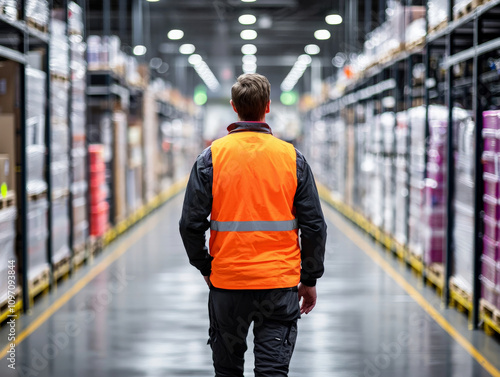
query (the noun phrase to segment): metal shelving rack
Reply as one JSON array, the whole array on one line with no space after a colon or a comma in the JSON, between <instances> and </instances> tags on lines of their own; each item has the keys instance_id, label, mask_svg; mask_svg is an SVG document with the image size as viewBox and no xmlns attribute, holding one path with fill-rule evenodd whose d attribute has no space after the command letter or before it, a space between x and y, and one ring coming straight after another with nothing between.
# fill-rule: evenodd
<instances>
[{"instance_id":1,"label":"metal shelving rack","mask_svg":"<svg viewBox=\"0 0 500 377\"><path fill-rule=\"evenodd\" d=\"M425 44L414 50L401 52L388 62L374 66L363 73L361 77L347 87L343 96L321 105L311 112L310 117L311 121L336 115L345 109L368 100L374 100L387 91L396 91L396 109L400 109L400 102L403 101L403 109L412 108L414 100L418 94L422 95L426 113L425 121L426 141L429 136L429 105L437 100L448 107L448 113L447 182L448 194L446 198L447 237L445 249L444 278L442 289L443 303L447 306L451 300L469 311L470 328L477 329L484 318L480 312L481 285L480 285L483 221L483 184L482 180L483 168L481 160L482 144L482 113L487 102L480 90L481 66L487 56L500 48L500 40L491 30L500 30L500 12L500 0L491 0L479 6L461 18L453 20L453 0L448 5L448 22L444 28L428 34L425 38ZM455 170L453 154L453 105L460 96L469 96L472 104L472 117L475 123L475 153L474 164L475 168L474 197L474 249L471 256L473 265L473 285L471 301L468 303L449 287L449 282L452 275L454 216L453 198L454 194ZM425 268L410 258L407 251L408 245L400 245L371 224L357 212L341 203L337 203L336 207L370 233L379 241L386 244L416 270L420 270L424 279L426 274ZM412 82L412 70L415 62L423 61L425 68L424 90L414 88ZM453 66L466 62L472 62L472 76L458 79L454 76ZM437 82L431 86L433 70L445 70L444 82ZM404 81L405 90L402 96L394 86L401 87L401 69L406 69ZM435 67L434 57L437 54L444 57L440 65ZM409 131L407 142L409 148L411 140ZM405 1L404 5L411 5L413 1ZM426 30L429 24L426 19Z\"/></svg>"}]
</instances>

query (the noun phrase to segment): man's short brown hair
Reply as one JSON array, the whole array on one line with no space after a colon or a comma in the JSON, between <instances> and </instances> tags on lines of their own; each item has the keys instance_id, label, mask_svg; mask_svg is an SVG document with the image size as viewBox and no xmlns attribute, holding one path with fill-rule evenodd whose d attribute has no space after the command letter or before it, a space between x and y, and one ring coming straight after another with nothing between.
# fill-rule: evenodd
<instances>
[{"instance_id":1,"label":"man's short brown hair","mask_svg":"<svg viewBox=\"0 0 500 377\"><path fill-rule=\"evenodd\" d=\"M247 121L260 121L265 115L267 105L270 99L270 94L271 86L268 80L265 76L255 73L239 75L236 83L232 86L231 94L233 103L236 108L240 120Z\"/></svg>"}]
</instances>

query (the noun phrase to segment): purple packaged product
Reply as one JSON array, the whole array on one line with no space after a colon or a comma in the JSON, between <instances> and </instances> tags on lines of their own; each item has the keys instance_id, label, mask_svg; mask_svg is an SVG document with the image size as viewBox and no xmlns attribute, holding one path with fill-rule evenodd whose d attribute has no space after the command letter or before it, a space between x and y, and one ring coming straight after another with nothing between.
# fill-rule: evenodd
<instances>
[{"instance_id":1,"label":"purple packaged product","mask_svg":"<svg viewBox=\"0 0 500 377\"><path fill-rule=\"evenodd\" d=\"M496 175L488 173L484 173L483 175L484 185L484 192L485 194L498 199L500 197L499 184L499 177Z\"/></svg>"},{"instance_id":2,"label":"purple packaged product","mask_svg":"<svg viewBox=\"0 0 500 377\"><path fill-rule=\"evenodd\" d=\"M491 129L486 128L482 130L482 135L484 142L484 151L496 152L500 152L500 142L497 137L497 131L492 129Z\"/></svg>"},{"instance_id":3,"label":"purple packaged product","mask_svg":"<svg viewBox=\"0 0 500 377\"><path fill-rule=\"evenodd\" d=\"M486 215L484 218L484 234L491 239L495 241L499 241L499 229L498 224L496 220Z\"/></svg>"},{"instance_id":4,"label":"purple packaged product","mask_svg":"<svg viewBox=\"0 0 500 377\"><path fill-rule=\"evenodd\" d=\"M488 279L481 278L482 288L481 297L487 301L491 304L496 306L498 303L498 293L494 284L487 280Z\"/></svg>"},{"instance_id":5,"label":"purple packaged product","mask_svg":"<svg viewBox=\"0 0 500 377\"><path fill-rule=\"evenodd\" d=\"M443 205L445 202L445 192L444 188L442 184L438 186L436 181L428 180L429 185L426 186L425 191L425 205L428 207L434 207Z\"/></svg>"},{"instance_id":6,"label":"purple packaged product","mask_svg":"<svg viewBox=\"0 0 500 377\"><path fill-rule=\"evenodd\" d=\"M432 263L442 263L444 259L444 253L445 231L436 231L429 229L428 231L429 233L425 235L424 254L424 262L428 265Z\"/></svg>"},{"instance_id":7,"label":"purple packaged product","mask_svg":"<svg viewBox=\"0 0 500 377\"><path fill-rule=\"evenodd\" d=\"M498 262L500 258L499 248L499 244L498 242L491 239L487 236L483 236L483 255L485 255L494 260Z\"/></svg>"},{"instance_id":8,"label":"purple packaged product","mask_svg":"<svg viewBox=\"0 0 500 377\"><path fill-rule=\"evenodd\" d=\"M485 214L490 217L498 221L500 220L500 207L498 201L498 199L489 195L483 195L483 202Z\"/></svg>"},{"instance_id":9,"label":"purple packaged product","mask_svg":"<svg viewBox=\"0 0 500 377\"><path fill-rule=\"evenodd\" d=\"M483 169L484 173L488 173L494 175L498 175L498 155L495 153L490 151L487 151L483 152L482 157Z\"/></svg>"},{"instance_id":10,"label":"purple packaged product","mask_svg":"<svg viewBox=\"0 0 500 377\"><path fill-rule=\"evenodd\" d=\"M483 277L484 278L491 282L495 285L498 283L497 276L497 262L489 257L483 254L481 257L481 262L482 260L481 267L481 273Z\"/></svg>"},{"instance_id":11,"label":"purple packaged product","mask_svg":"<svg viewBox=\"0 0 500 377\"><path fill-rule=\"evenodd\" d=\"M445 183L446 182L446 178L444 166L435 163L429 162L427 165L427 177L432 180L436 181L438 185L439 186Z\"/></svg>"},{"instance_id":12,"label":"purple packaged product","mask_svg":"<svg viewBox=\"0 0 500 377\"><path fill-rule=\"evenodd\" d=\"M494 129L494 130L498 129L499 119L499 111L497 110L491 110L487 111L483 111L483 128Z\"/></svg>"}]
</instances>

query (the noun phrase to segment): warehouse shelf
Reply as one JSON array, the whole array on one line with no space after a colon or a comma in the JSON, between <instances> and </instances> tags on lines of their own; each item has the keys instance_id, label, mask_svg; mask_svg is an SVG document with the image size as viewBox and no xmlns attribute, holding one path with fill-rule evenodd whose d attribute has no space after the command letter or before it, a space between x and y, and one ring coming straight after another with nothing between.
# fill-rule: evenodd
<instances>
[{"instance_id":1,"label":"warehouse shelf","mask_svg":"<svg viewBox=\"0 0 500 377\"><path fill-rule=\"evenodd\" d=\"M468 110L475 128L472 149L479 151L474 155L469 155L467 170L471 164L475 173L469 190L474 190L471 209L464 212L455 208L454 194L445 194L443 203L448 226L437 237L444 236L443 263L427 263L418 248L408 240L409 230L395 238L393 224L387 230L383 219L369 217L359 200L359 180L353 192L338 192L337 177L323 183L328 187L321 190L325 199L331 191L340 196L336 200L327 199L336 209L350 219L414 270L442 297L444 303L468 313L471 329L481 326L480 321L487 316L479 303L481 296L481 284L479 278L481 274L483 190L482 175L483 167L481 158L482 144L482 111L500 106L499 101L492 102L498 94L496 87L500 79L498 72L486 66L498 60L497 51L500 47L500 40L491 30L500 30L500 23L495 21L500 13L500 1L490 1L471 9L452 22L439 24L421 41L406 46L419 46L409 50L390 51L391 58L377 62L372 66L355 74L353 78L342 83L346 89L340 96L318 106L310 112L309 120L313 125L319 121L326 122L337 131L327 130L323 147L313 141L306 141L316 146L309 154L328 159L328 153L355 156L353 161L345 162L355 166L354 174L358 174L360 153L357 139L363 132L360 126L369 121L373 133L374 122L380 122L380 118L367 120L366 114L371 112L375 118L385 113L399 114L422 104L425 111L425 131L424 140L430 141L430 108L438 105L445 116L442 121L449 125L456 124L455 104ZM384 161L392 164L392 185L396 170L403 174L421 174L420 178L425 185L429 182L428 162L432 162L426 152L421 156L423 160L418 166L411 160L414 153L422 153L411 149L412 137L408 131L407 150L401 153L394 147L387 150L372 147L369 151L373 157L373 164L381 166ZM463 282L455 277L453 257L457 242L471 243L473 251L469 256L473 279L471 288L464 289ZM443 182L444 192L454 193L458 188L456 180L462 179L463 162L449 157L442 166L447 172ZM355 144L354 152L339 149L330 140L334 132L342 132L343 128L351 130L351 141L343 142L340 138L338 143ZM464 132L449 126L446 132L446 145L443 156L454 156L457 152L455 144L456 132ZM406 208L414 212L415 208L410 201L415 181L407 179ZM472 222L466 232L455 230L454 216L459 216L463 228L465 219ZM423 76L415 78L412 71L415 64L425 65ZM331 176L331 164L326 163L320 168L323 173ZM391 184L381 182L380 190L388 195ZM386 199L381 197L374 201L381 201L379 212L384 209ZM448 6L448 19L452 19L452 7ZM490 323L487 329L494 331L499 328ZM459 232L459 241L453 239L455 232ZM348 177L353 174L348 168L344 167ZM392 102L388 108L384 103L389 98ZM400 204L397 209L402 213L407 209L400 209ZM403 161L396 167L396 161ZM395 186L402 187L402 181Z\"/></svg>"},{"instance_id":2,"label":"warehouse shelf","mask_svg":"<svg viewBox=\"0 0 500 377\"><path fill-rule=\"evenodd\" d=\"M8 48L4 46L0 46L0 56L10 60L12 60L22 64L26 64L26 56L23 54L15 50Z\"/></svg>"}]
</instances>

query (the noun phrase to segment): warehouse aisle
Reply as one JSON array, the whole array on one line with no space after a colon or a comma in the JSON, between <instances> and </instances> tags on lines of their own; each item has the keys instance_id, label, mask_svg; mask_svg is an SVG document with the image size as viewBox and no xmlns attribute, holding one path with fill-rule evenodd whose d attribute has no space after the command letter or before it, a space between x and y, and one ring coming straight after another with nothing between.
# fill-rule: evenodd
<instances>
[{"instance_id":1,"label":"warehouse aisle","mask_svg":"<svg viewBox=\"0 0 500 377\"><path fill-rule=\"evenodd\" d=\"M212 375L210 350L206 344L208 323L206 304L208 291L201 276L188 264L178 232L178 221L183 197L179 195L115 243L90 266L78 273L84 276L80 281L71 278L53 294L36 305L32 316L22 316L18 323L17 336L28 326L38 327L19 344L16 351L16 372L9 373L5 357L0 363L0 376L98 377L105 376L191 377ZM325 208L329 226L326 272L318 287L319 299L316 309L299 321L299 339L291 367L290 377L461 376L490 376L488 372L447 333L381 268L348 237L361 236L329 209ZM465 317L454 311L445 312L446 319L462 333L490 362L500 369L500 345L482 332L466 332ZM384 259L407 279L414 279L404 268L398 268L386 254ZM420 292L437 308L436 296L424 289ZM8 327L3 327L0 332L1 346L6 344ZM252 355L247 353L247 377L252 375ZM55 306L59 308L48 318L46 312Z\"/></svg>"}]
</instances>

